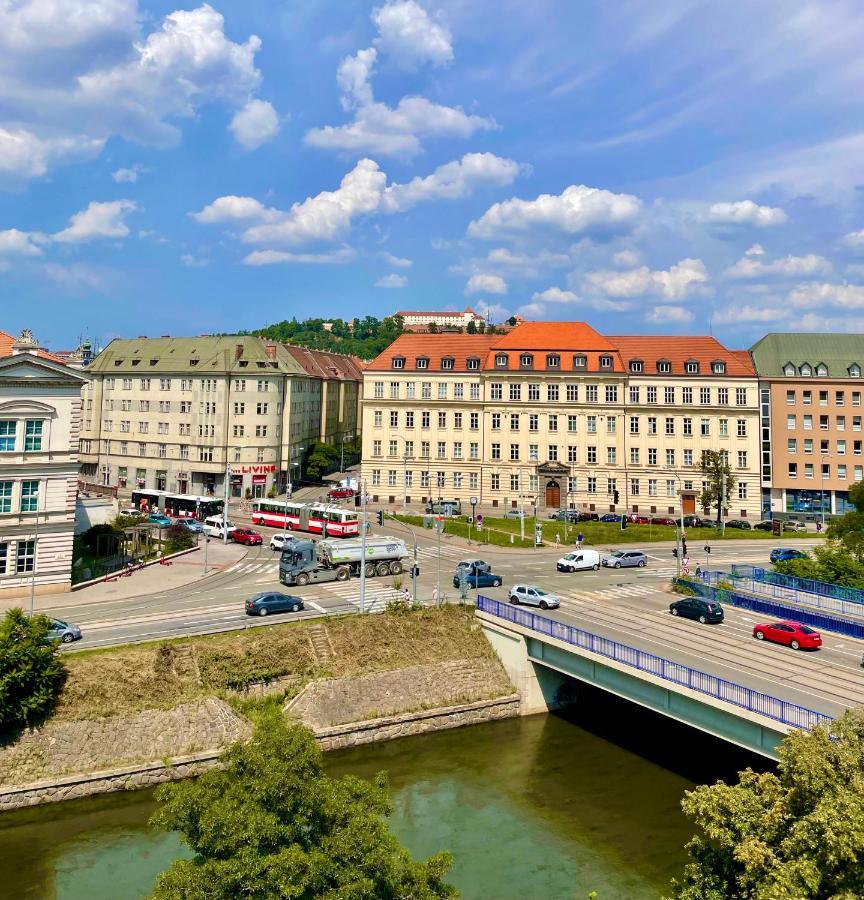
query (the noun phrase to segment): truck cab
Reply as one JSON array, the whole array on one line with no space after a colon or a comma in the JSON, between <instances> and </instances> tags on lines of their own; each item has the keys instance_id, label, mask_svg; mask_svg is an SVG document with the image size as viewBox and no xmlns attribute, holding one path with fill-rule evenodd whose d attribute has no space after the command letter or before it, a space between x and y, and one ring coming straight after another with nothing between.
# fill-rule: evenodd
<instances>
[{"instance_id":1,"label":"truck cab","mask_svg":"<svg viewBox=\"0 0 864 900\"><path fill-rule=\"evenodd\" d=\"M350 569L346 566L331 567L319 564L316 543L309 540L300 540L285 545L279 562L279 579L282 584L303 586L308 584L347 580L350 576Z\"/></svg>"}]
</instances>

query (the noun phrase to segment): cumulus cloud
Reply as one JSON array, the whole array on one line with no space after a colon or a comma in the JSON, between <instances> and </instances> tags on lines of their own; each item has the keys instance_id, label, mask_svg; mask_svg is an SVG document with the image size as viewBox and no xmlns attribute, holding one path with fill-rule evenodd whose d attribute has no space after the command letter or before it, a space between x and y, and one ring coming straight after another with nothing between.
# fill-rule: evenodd
<instances>
[{"instance_id":1,"label":"cumulus cloud","mask_svg":"<svg viewBox=\"0 0 864 900\"><path fill-rule=\"evenodd\" d=\"M391 273L378 279L374 284L375 287L393 289L403 288L407 286L408 282L407 276Z\"/></svg>"},{"instance_id":2,"label":"cumulus cloud","mask_svg":"<svg viewBox=\"0 0 864 900\"><path fill-rule=\"evenodd\" d=\"M674 306L662 305L654 308L645 317L646 321L656 324L686 324L691 322L694 317L692 312L686 308Z\"/></svg>"},{"instance_id":3,"label":"cumulus cloud","mask_svg":"<svg viewBox=\"0 0 864 900\"><path fill-rule=\"evenodd\" d=\"M475 274L469 278L465 288L465 295L471 295L485 293L500 295L506 294L508 290L507 282L500 276L491 274Z\"/></svg>"},{"instance_id":4,"label":"cumulus cloud","mask_svg":"<svg viewBox=\"0 0 864 900\"><path fill-rule=\"evenodd\" d=\"M718 311L713 317L714 322L718 324L725 324L775 322L783 319L788 316L789 311L783 307L771 306L758 306L746 304L740 306L729 306Z\"/></svg>"},{"instance_id":5,"label":"cumulus cloud","mask_svg":"<svg viewBox=\"0 0 864 900\"><path fill-rule=\"evenodd\" d=\"M130 233L125 221L126 216L138 208L134 202L127 200L117 200L106 202L92 202L83 210L73 215L67 228L53 235L51 240L62 243L81 243L100 238L123 238Z\"/></svg>"},{"instance_id":6,"label":"cumulus cloud","mask_svg":"<svg viewBox=\"0 0 864 900\"><path fill-rule=\"evenodd\" d=\"M105 143L105 139L76 135L39 137L34 133L23 128L11 126L5 127L0 122L0 185L9 184L45 175L53 165L92 158L100 153Z\"/></svg>"},{"instance_id":7,"label":"cumulus cloud","mask_svg":"<svg viewBox=\"0 0 864 900\"><path fill-rule=\"evenodd\" d=\"M373 48L366 48L358 51L355 55L344 58L340 63L337 69L337 83L342 91L341 104L346 111L359 107L371 105L374 101L371 84L371 79L377 59L377 51Z\"/></svg>"},{"instance_id":8,"label":"cumulus cloud","mask_svg":"<svg viewBox=\"0 0 864 900\"><path fill-rule=\"evenodd\" d=\"M278 115L271 103L257 99L252 99L240 110L235 114L229 126L237 142L243 147L248 150L256 149L276 136L279 130L279 120Z\"/></svg>"},{"instance_id":9,"label":"cumulus cloud","mask_svg":"<svg viewBox=\"0 0 864 900\"><path fill-rule=\"evenodd\" d=\"M622 268L632 268L637 266L641 260L639 253L631 249L624 249L614 254L613 259L614 264Z\"/></svg>"},{"instance_id":10,"label":"cumulus cloud","mask_svg":"<svg viewBox=\"0 0 864 900\"><path fill-rule=\"evenodd\" d=\"M768 227L786 223L788 216L782 208L776 207L761 206L750 200L743 201L714 203L707 212L709 220L716 223L730 225L751 225L757 227Z\"/></svg>"},{"instance_id":11,"label":"cumulus cloud","mask_svg":"<svg viewBox=\"0 0 864 900\"><path fill-rule=\"evenodd\" d=\"M623 230L633 225L641 208L641 202L637 197L579 185L571 185L558 195L543 194L532 200L512 199L494 204L477 220L470 223L468 233L473 237L492 239L500 236L523 234L541 228L553 229L568 234L583 234L595 231Z\"/></svg>"},{"instance_id":12,"label":"cumulus cloud","mask_svg":"<svg viewBox=\"0 0 864 900\"><path fill-rule=\"evenodd\" d=\"M186 266L190 268L203 268L209 265L209 260L205 259L201 257L197 257L192 254L183 254L181 257L181 262Z\"/></svg>"},{"instance_id":13,"label":"cumulus cloud","mask_svg":"<svg viewBox=\"0 0 864 900\"><path fill-rule=\"evenodd\" d=\"M372 13L372 19L379 33L373 44L403 66L410 67L426 62L436 65L443 65L453 60L453 53L450 33L442 24L434 22L423 7L413 0L394 0L374 9Z\"/></svg>"},{"instance_id":14,"label":"cumulus cloud","mask_svg":"<svg viewBox=\"0 0 864 900\"><path fill-rule=\"evenodd\" d=\"M804 277L829 273L832 268L831 263L822 256L811 254L804 256L787 256L763 263L761 257L764 252L759 244L753 246L732 266L726 269L725 275L735 279L749 279L770 276Z\"/></svg>"},{"instance_id":15,"label":"cumulus cloud","mask_svg":"<svg viewBox=\"0 0 864 900\"><path fill-rule=\"evenodd\" d=\"M344 246L335 250L321 253L300 253L271 250L260 250L249 253L243 260L244 264L251 266L262 266L278 264L341 264L351 261L356 258L356 252L350 247Z\"/></svg>"},{"instance_id":16,"label":"cumulus cloud","mask_svg":"<svg viewBox=\"0 0 864 900\"><path fill-rule=\"evenodd\" d=\"M532 301L544 303L569 303L577 300L578 296L575 292L568 290L563 290L558 287L551 287L543 291L532 294Z\"/></svg>"},{"instance_id":17,"label":"cumulus cloud","mask_svg":"<svg viewBox=\"0 0 864 900\"><path fill-rule=\"evenodd\" d=\"M586 273L585 282L587 287L612 297L632 297L655 294L671 299L681 299L689 295L693 289L709 281L709 275L701 259L686 258L680 261L668 270L651 270L646 266L622 272L612 271L599 271Z\"/></svg>"},{"instance_id":18,"label":"cumulus cloud","mask_svg":"<svg viewBox=\"0 0 864 900\"><path fill-rule=\"evenodd\" d=\"M252 220L261 221L271 221L279 217L279 211L265 207L255 198L232 195L227 195L217 199L198 212L189 214L198 222L204 224L211 224Z\"/></svg>"},{"instance_id":19,"label":"cumulus cloud","mask_svg":"<svg viewBox=\"0 0 864 900\"><path fill-rule=\"evenodd\" d=\"M34 241L34 236L30 233L13 228L0 231L0 256L36 256L41 255L43 251Z\"/></svg>"},{"instance_id":20,"label":"cumulus cloud","mask_svg":"<svg viewBox=\"0 0 864 900\"><path fill-rule=\"evenodd\" d=\"M150 170L140 165L136 164L130 167L117 169L111 175L112 179L117 183L133 183L137 182L141 174L148 172Z\"/></svg>"},{"instance_id":21,"label":"cumulus cloud","mask_svg":"<svg viewBox=\"0 0 864 900\"><path fill-rule=\"evenodd\" d=\"M821 282L817 283L802 284L790 291L786 299L788 304L797 308L832 306L849 309L859 309L864 308L864 286Z\"/></svg>"},{"instance_id":22,"label":"cumulus cloud","mask_svg":"<svg viewBox=\"0 0 864 900\"><path fill-rule=\"evenodd\" d=\"M841 243L848 247L857 251L860 250L864 250L864 230L860 230L858 231L850 232L843 236Z\"/></svg>"},{"instance_id":23,"label":"cumulus cloud","mask_svg":"<svg viewBox=\"0 0 864 900\"><path fill-rule=\"evenodd\" d=\"M413 261L410 259L399 257L384 250L380 255L382 259L383 259L390 265L397 268L409 268L413 265Z\"/></svg>"}]
</instances>

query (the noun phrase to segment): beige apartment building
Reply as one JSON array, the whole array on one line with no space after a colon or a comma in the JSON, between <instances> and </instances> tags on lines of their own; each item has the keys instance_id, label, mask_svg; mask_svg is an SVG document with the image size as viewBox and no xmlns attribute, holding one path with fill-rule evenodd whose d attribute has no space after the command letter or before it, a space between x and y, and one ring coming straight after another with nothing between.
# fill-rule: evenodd
<instances>
[{"instance_id":1,"label":"beige apartment building","mask_svg":"<svg viewBox=\"0 0 864 900\"><path fill-rule=\"evenodd\" d=\"M25 331L17 340L0 331L0 598L70 590L78 472L78 437L81 418L81 390L86 377L39 348L29 331Z\"/></svg>"},{"instance_id":2,"label":"beige apartment building","mask_svg":"<svg viewBox=\"0 0 864 900\"><path fill-rule=\"evenodd\" d=\"M356 361L343 355L288 346L253 336L205 336L200 337L114 340L86 370L91 381L83 391L84 417L81 435L82 477L123 492L144 488L199 495L223 496L226 480L232 497L264 496L274 485L279 492L302 476L302 463L307 451L317 441L338 445L357 436L360 369Z\"/></svg>"},{"instance_id":3,"label":"beige apartment building","mask_svg":"<svg viewBox=\"0 0 864 900\"><path fill-rule=\"evenodd\" d=\"M364 370L363 419L363 474L373 500L388 504L457 498L464 502L474 495L486 507L509 509L524 504L548 511L566 506L586 511L671 515L699 511L697 498L703 487L699 464L704 449L725 451L737 482L727 515L757 519L760 510L758 384L748 353L729 350L711 337L604 337L583 322L523 323L504 335L402 335Z\"/></svg>"},{"instance_id":4,"label":"beige apartment building","mask_svg":"<svg viewBox=\"0 0 864 900\"><path fill-rule=\"evenodd\" d=\"M862 368L864 364L864 335L772 333L762 338L750 350L760 381L763 423L763 492L765 508L782 517L819 519L847 512L851 507L848 500L848 487L864 478L864 442L862 396Z\"/></svg>"}]
</instances>

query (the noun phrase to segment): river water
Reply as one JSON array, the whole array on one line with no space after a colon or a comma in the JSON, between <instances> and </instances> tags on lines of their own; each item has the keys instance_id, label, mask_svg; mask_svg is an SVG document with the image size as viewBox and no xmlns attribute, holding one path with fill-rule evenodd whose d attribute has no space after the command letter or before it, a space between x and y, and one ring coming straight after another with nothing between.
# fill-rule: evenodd
<instances>
[{"instance_id":1,"label":"river water","mask_svg":"<svg viewBox=\"0 0 864 900\"><path fill-rule=\"evenodd\" d=\"M565 717L543 715L439 733L331 754L326 758L330 773L368 776L387 769L395 808L391 824L396 835L419 858L447 848L456 858L450 878L465 898L584 898L594 889L602 900L659 898L684 863L683 846L692 831L678 808L683 792L695 783L728 776L745 765L765 765L756 758L620 701L588 694L578 713ZM146 823L155 806L150 791L110 795L0 815L0 897L40 900L132 900L146 896L159 872L186 851L176 835L150 831Z\"/></svg>"}]
</instances>

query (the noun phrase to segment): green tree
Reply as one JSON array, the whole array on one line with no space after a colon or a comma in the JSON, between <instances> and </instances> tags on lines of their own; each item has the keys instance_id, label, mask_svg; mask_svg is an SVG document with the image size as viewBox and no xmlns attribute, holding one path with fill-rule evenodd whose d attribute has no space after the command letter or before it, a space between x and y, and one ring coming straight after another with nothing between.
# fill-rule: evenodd
<instances>
[{"instance_id":1,"label":"green tree","mask_svg":"<svg viewBox=\"0 0 864 900\"><path fill-rule=\"evenodd\" d=\"M438 325L433 321L428 323L428 333L433 334L437 334L439 331Z\"/></svg>"},{"instance_id":2,"label":"green tree","mask_svg":"<svg viewBox=\"0 0 864 900\"><path fill-rule=\"evenodd\" d=\"M182 525L178 524L173 524L164 532L164 550L165 554L172 554L192 547L195 543L195 539L189 529Z\"/></svg>"},{"instance_id":3,"label":"green tree","mask_svg":"<svg viewBox=\"0 0 864 900\"><path fill-rule=\"evenodd\" d=\"M308 900L323 898L359 900L378 898L429 900L456 896L456 891L442 880L453 862L445 852L417 863L396 840L385 821L391 810L384 774L371 783L350 775L336 780L324 774L321 755L310 732L299 726L288 726L278 708L262 715L251 740L233 745L224 756L224 770L208 772L196 780L161 786L156 795L160 805L151 822L159 827L179 831L196 857L177 861L159 878L153 897L157 900L229 900L240 898Z\"/></svg>"},{"instance_id":4,"label":"green tree","mask_svg":"<svg viewBox=\"0 0 864 900\"><path fill-rule=\"evenodd\" d=\"M718 526L721 521L723 508L728 506L736 481L733 475L727 458L722 451L706 450L703 454L700 463L700 470L706 478L702 479L707 482L707 486L701 494L700 501L704 509L716 508Z\"/></svg>"},{"instance_id":5,"label":"green tree","mask_svg":"<svg viewBox=\"0 0 864 900\"><path fill-rule=\"evenodd\" d=\"M477 326L474 320L470 320L468 323L466 328L467 334L471 334L473 335L477 333Z\"/></svg>"},{"instance_id":6,"label":"green tree","mask_svg":"<svg viewBox=\"0 0 864 900\"><path fill-rule=\"evenodd\" d=\"M0 625L0 731L7 733L15 728L36 726L51 713L66 676L66 670L58 655L59 642L50 636L51 621L43 615L29 617L19 608L13 608L6 613Z\"/></svg>"},{"instance_id":7,"label":"green tree","mask_svg":"<svg viewBox=\"0 0 864 900\"><path fill-rule=\"evenodd\" d=\"M318 480L325 474L337 466L340 459L340 449L322 442L316 442L309 448L303 468L304 476L311 480Z\"/></svg>"},{"instance_id":8,"label":"green tree","mask_svg":"<svg viewBox=\"0 0 864 900\"><path fill-rule=\"evenodd\" d=\"M864 562L850 551L843 542L829 541L825 544L814 549L812 557L775 563L775 569L783 574L822 581L853 588L864 589Z\"/></svg>"},{"instance_id":9,"label":"green tree","mask_svg":"<svg viewBox=\"0 0 864 900\"><path fill-rule=\"evenodd\" d=\"M776 771L762 774L748 769L739 774L739 783L732 785L721 782L689 791L681 803L685 813L698 828L698 834L686 845L691 858L680 883L673 882L674 897L683 900L853 900L864 896L864 711L856 708L826 726L790 733L779 749L780 761Z\"/></svg>"},{"instance_id":10,"label":"green tree","mask_svg":"<svg viewBox=\"0 0 864 900\"><path fill-rule=\"evenodd\" d=\"M864 482L858 482L849 489L849 500L855 509L842 516L832 520L828 526L827 533L828 538L839 541L851 555L860 561L864 561Z\"/></svg>"}]
</instances>

